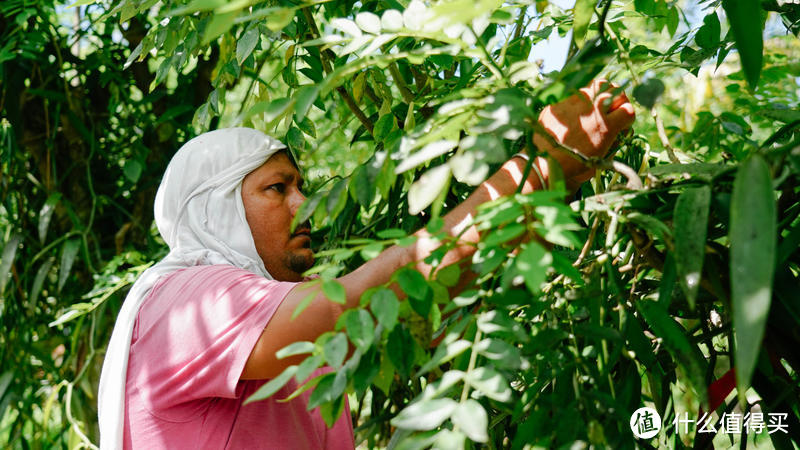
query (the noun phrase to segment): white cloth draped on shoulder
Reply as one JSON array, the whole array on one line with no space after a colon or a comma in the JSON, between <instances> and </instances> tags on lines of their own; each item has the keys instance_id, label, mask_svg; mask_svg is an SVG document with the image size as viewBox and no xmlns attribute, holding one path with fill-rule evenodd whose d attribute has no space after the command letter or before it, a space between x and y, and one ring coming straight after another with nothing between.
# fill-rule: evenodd
<instances>
[{"instance_id":1,"label":"white cloth draped on shoulder","mask_svg":"<svg viewBox=\"0 0 800 450\"><path fill-rule=\"evenodd\" d=\"M114 450L123 448L126 378L131 339L135 321L141 304L160 277L177 270L197 265L228 264L271 278L258 254L246 218L241 195L242 180L246 175L262 165L271 156L286 147L281 142L256 130L245 128L228 128L205 133L187 142L172 158L163 177L155 199L155 220L159 231L170 250L167 256L143 273L130 290L118 315L106 353L98 389L98 414L100 433L100 449Z\"/></svg>"}]
</instances>

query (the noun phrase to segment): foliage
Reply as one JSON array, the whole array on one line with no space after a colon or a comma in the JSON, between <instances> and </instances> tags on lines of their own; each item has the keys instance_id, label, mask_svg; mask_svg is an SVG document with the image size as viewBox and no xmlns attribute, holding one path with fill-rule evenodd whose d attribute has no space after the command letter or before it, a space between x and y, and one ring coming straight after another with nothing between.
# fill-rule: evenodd
<instances>
[{"instance_id":1,"label":"foliage","mask_svg":"<svg viewBox=\"0 0 800 450\"><path fill-rule=\"evenodd\" d=\"M65 10L49 1L14 1L2 4L3 204L2 303L0 436L16 447L73 447L96 442L93 400L103 349L126 287L143 268L165 251L151 226L150 200L168 158L192 134L221 126L250 125L282 138L307 169L313 189L296 220L313 219L323 289L335 302L342 294L333 278L372 258L390 244L411 245L410 233L424 226L443 246L428 259L434 266L454 239L440 235L441 217L514 152L531 146L538 111L601 75L619 84L636 99L638 116L633 133L620 140L614 161L588 161L605 169L565 204L563 180L553 179L549 191L506 197L484 206L473 221L484 231L473 260L424 274L403 268L393 278L407 299L382 286L363 295L363 308L345 312L336 331L283 350L286 355L308 353L308 359L266 384L256 397L267 397L293 376L302 382L323 363L340 369L305 383L328 423L340 415L349 396L358 441L369 447L558 447L580 443L610 447L731 445L738 441L787 448L800 444L798 357L800 310L796 294L800 257L800 138L799 43L794 35L761 39L776 26L797 34L798 4L787 2L724 1L695 4L649 0L616 3L581 0L568 11L546 1L378 1L276 2L204 0L122 0ZM705 434L677 432L672 420L712 409L717 430L722 411L787 413L788 434ZM542 74L533 45L572 29L572 43L564 69ZM628 425L631 413L644 404L660 412L665 428L649 442L635 440ZM709 386L735 365L738 390L718 406L709 404ZM476 279L457 294L454 284L464 270Z\"/></svg>"}]
</instances>

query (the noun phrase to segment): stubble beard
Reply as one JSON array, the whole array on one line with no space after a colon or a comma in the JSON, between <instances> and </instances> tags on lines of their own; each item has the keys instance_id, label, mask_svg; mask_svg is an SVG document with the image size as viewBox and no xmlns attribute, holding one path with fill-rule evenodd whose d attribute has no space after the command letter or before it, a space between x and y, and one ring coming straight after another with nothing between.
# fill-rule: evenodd
<instances>
[{"instance_id":1,"label":"stubble beard","mask_svg":"<svg viewBox=\"0 0 800 450\"><path fill-rule=\"evenodd\" d=\"M298 274L302 274L313 266L314 262L313 256L308 255L301 253L295 253L293 252L288 255L287 266L290 270Z\"/></svg>"}]
</instances>

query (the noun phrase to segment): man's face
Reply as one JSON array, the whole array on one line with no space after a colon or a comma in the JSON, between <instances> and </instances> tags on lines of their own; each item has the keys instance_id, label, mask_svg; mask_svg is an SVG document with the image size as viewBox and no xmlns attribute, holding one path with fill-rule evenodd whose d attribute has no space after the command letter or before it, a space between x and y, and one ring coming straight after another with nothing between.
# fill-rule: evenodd
<instances>
[{"instance_id":1,"label":"man's face","mask_svg":"<svg viewBox=\"0 0 800 450\"><path fill-rule=\"evenodd\" d=\"M280 152L272 156L262 165L244 178L242 184L242 198L248 223L258 252L267 270L278 281L301 281L302 273L313 265L314 259L310 246L309 226L304 224L299 225L293 234L290 230L291 222L305 198L301 191L303 180L298 170L284 152Z\"/></svg>"}]
</instances>

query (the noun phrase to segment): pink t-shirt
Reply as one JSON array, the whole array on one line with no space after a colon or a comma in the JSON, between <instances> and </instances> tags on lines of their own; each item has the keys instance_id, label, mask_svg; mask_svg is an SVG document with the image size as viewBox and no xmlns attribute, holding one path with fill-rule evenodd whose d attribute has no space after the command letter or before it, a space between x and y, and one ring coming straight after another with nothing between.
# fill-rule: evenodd
<instances>
[{"instance_id":1,"label":"pink t-shirt","mask_svg":"<svg viewBox=\"0 0 800 450\"><path fill-rule=\"evenodd\" d=\"M282 300L295 283L268 280L248 271L227 265L191 267L171 273L159 281L143 303L134 326L126 384L124 449L353 449L353 430L347 408L332 429L327 428L317 410L309 412L306 407L311 390L289 402L281 403L298 385L293 379L270 399L243 405L244 400L264 384L265 380L240 381L239 377L252 349Z\"/></svg>"}]
</instances>

